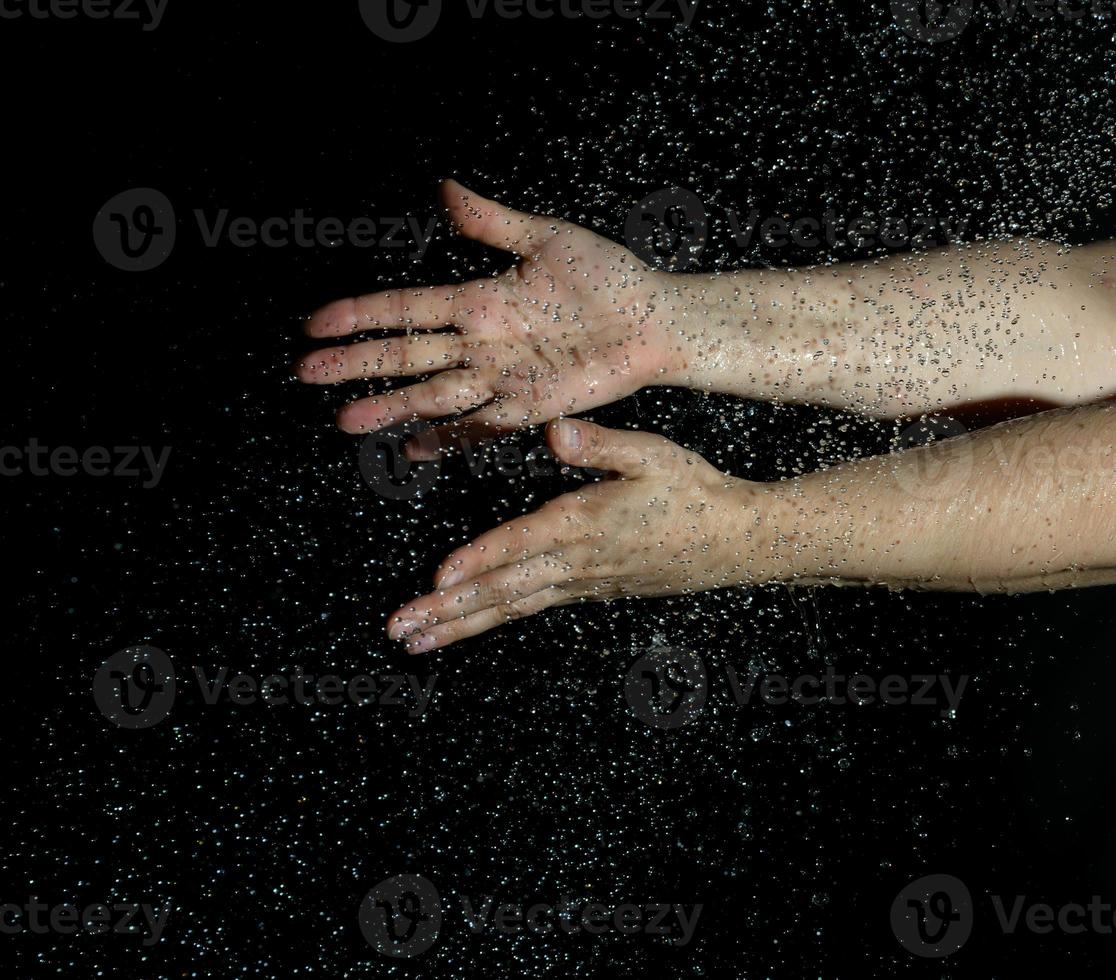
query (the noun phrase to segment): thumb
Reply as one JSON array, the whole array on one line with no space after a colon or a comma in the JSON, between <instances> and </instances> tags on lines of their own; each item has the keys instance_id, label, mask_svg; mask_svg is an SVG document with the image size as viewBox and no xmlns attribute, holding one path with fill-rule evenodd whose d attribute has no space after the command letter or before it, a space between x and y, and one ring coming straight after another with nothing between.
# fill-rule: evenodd
<instances>
[{"instance_id":1,"label":"thumb","mask_svg":"<svg viewBox=\"0 0 1116 980\"><path fill-rule=\"evenodd\" d=\"M455 228L464 236L503 250L526 256L532 255L563 229L569 227L565 221L517 211L479 195L453 180L445 180L441 186L442 201Z\"/></svg>"},{"instance_id":2,"label":"thumb","mask_svg":"<svg viewBox=\"0 0 1116 980\"><path fill-rule=\"evenodd\" d=\"M665 448L678 448L663 437L644 432L609 429L583 420L562 419L553 421L547 426L547 438L550 449L561 461L574 466L593 468L617 473L626 478L636 478L658 462Z\"/></svg>"}]
</instances>

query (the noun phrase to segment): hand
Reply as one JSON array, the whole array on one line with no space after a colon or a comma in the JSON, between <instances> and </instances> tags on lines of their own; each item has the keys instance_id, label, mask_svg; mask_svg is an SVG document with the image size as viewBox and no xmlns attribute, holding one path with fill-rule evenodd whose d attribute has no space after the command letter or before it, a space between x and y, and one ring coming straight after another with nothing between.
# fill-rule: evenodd
<instances>
[{"instance_id":1,"label":"hand","mask_svg":"<svg viewBox=\"0 0 1116 980\"><path fill-rule=\"evenodd\" d=\"M407 651L420 654L553 606L631 596L666 596L772 579L771 543L764 514L762 486L726 476L700 457L662 437L647 433L611 430L580 420L562 420L547 427L549 448L565 463L611 471L619 478L590 484L554 499L531 515L496 528L449 555L435 574L436 591L402 607L389 618L388 631L392 639L404 639Z\"/></svg>"},{"instance_id":2,"label":"hand","mask_svg":"<svg viewBox=\"0 0 1116 980\"><path fill-rule=\"evenodd\" d=\"M412 443L412 458L435 455L439 444L452 438L483 439L619 400L648 384L663 382L671 364L670 310L657 310L669 291L668 275L652 270L625 248L568 222L515 212L447 180L441 190L450 218L463 235L522 256L521 261L502 275L457 285L388 291L335 302L316 312L307 323L306 332L314 338L339 337L379 328L408 332L315 351L295 366L300 381L330 383L359 379L432 374L431 379L393 392L352 402L340 410L337 423L346 432L363 433L417 418L440 418L476 409L453 424L443 426L424 451ZM415 333L449 325L455 330Z\"/></svg>"}]
</instances>

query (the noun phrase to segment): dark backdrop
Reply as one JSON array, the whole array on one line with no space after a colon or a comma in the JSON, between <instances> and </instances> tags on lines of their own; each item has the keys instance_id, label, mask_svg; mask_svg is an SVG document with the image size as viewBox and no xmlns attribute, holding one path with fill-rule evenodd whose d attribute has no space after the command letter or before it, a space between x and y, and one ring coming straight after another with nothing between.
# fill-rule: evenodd
<instances>
[{"instance_id":1,"label":"dark backdrop","mask_svg":"<svg viewBox=\"0 0 1116 980\"><path fill-rule=\"evenodd\" d=\"M822 590L812 598L783 588L552 612L414 661L384 639L385 614L422 590L447 550L570 485L560 477L472 477L454 462L421 502L379 498L360 478L357 441L332 429L332 413L353 391L299 388L286 369L304 348L299 320L325 300L393 285L449 281L502 269L506 258L439 230L421 262L394 248L205 247L190 212L253 216L436 216L436 182L448 175L520 207L558 213L618 238L634 202L666 185L690 188L711 208L792 216L825 212L961 215L969 238L1019 232L1082 242L1111 234L1112 21L1005 21L989 3L956 41L928 45L900 31L885 3L703 1L690 29L672 21L475 18L452 4L427 39L390 44L366 28L356 4L170 3L156 31L123 20L0 20L5 180L0 301L5 359L3 445L172 447L165 477L154 489L125 478L2 477L9 633L2 701L7 772L0 798L0 902L173 901L164 938L150 949L131 936L0 935L4 976L734 976L763 977L1016 976L1029 965L1083 977L1109 975L1116 936L1000 935L984 895L1054 902L1116 899L1111 832L1111 591L987 598ZM436 946L419 959L388 961L361 938L356 908L375 883L398 873L423 874L445 895L704 904L694 942L681 948L651 937L476 936L450 911ZM665 733L642 724L624 703L624 673L652 645L694 649L710 668L898 673L971 675L955 719L930 708L735 708L719 686L696 722ZM142 643L167 651L181 680L196 665L250 672L437 673L434 703L421 719L389 708L211 707L183 689L169 718L144 733L114 729L90 695L94 673L109 654ZM845 454L886 450L896 427L657 388L593 416L665 433L739 475L770 480ZM888 909L901 886L931 872L959 876L978 899L973 939L948 961L914 958L892 936ZM130 273L111 266L94 247L93 218L112 196L137 186L161 190L177 213L177 244L159 268ZM704 268L875 256L846 244L812 253L737 244L715 219Z\"/></svg>"}]
</instances>

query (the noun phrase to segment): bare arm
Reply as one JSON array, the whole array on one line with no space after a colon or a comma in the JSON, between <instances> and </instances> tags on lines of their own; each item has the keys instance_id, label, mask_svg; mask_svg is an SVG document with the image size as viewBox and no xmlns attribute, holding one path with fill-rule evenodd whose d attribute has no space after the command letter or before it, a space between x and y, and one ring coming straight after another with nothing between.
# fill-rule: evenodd
<instances>
[{"instance_id":1,"label":"bare arm","mask_svg":"<svg viewBox=\"0 0 1116 980\"><path fill-rule=\"evenodd\" d=\"M1116 583L1116 406L1109 404L1046 412L992 427L935 445L848 463L768 487L773 499L773 578L811 583L882 585L952 591L1019 592Z\"/></svg>"},{"instance_id":2,"label":"bare arm","mask_svg":"<svg viewBox=\"0 0 1116 980\"><path fill-rule=\"evenodd\" d=\"M803 477L774 484L753 483L725 476L695 454L650 433L610 430L579 420L550 424L551 447L565 462L614 471L618 479L590 484L553 500L534 513L494 529L450 554L435 573L434 590L397 610L388 623L389 633L416 653L440 647L559 604L626 597L685 594L730 586L772 583L857 585L981 592L1020 592L1116 583L1116 404L1050 411L919 449L847 463Z\"/></svg>"},{"instance_id":3,"label":"bare arm","mask_svg":"<svg viewBox=\"0 0 1116 980\"><path fill-rule=\"evenodd\" d=\"M677 276L676 293L668 302L676 344L668 382L756 399L819 404L881 417L918 414L1002 399L1031 399L1051 406L1089 403L1116 395L1116 243L1104 242L1070 250L1022 238L810 269L746 271L729 275Z\"/></svg>"},{"instance_id":4,"label":"bare arm","mask_svg":"<svg viewBox=\"0 0 1116 980\"><path fill-rule=\"evenodd\" d=\"M339 426L357 434L409 420L458 417L440 428L441 438L483 439L609 403L649 385L672 384L763 400L811 403L883 417L915 415L1001 399L1034 400L1031 409L1096 402L1116 393L1116 242L1071 249L1022 238L815 268L690 275L657 272L638 260L628 248L564 221L520 213L447 181L442 192L451 220L463 234L516 255L518 263L500 276L455 285L391 290L330 303L309 318L307 332L319 339L367 335L361 342L317 349L295 366L299 379L316 384L426 375L426 381L349 402L338 413ZM435 451L415 447L416 456Z\"/></svg>"}]
</instances>

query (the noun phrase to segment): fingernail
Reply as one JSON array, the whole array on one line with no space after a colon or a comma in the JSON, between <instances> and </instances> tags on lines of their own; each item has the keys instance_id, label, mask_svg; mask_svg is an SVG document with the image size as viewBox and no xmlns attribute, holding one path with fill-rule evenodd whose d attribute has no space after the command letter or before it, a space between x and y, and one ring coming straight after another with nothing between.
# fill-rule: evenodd
<instances>
[{"instance_id":1,"label":"fingernail","mask_svg":"<svg viewBox=\"0 0 1116 980\"><path fill-rule=\"evenodd\" d=\"M569 447L574 450L579 450L582 445L582 434L579 426L572 422L568 421L564 421L562 425Z\"/></svg>"},{"instance_id":2,"label":"fingernail","mask_svg":"<svg viewBox=\"0 0 1116 980\"><path fill-rule=\"evenodd\" d=\"M388 635L391 640L398 640L403 637L416 633L420 630L419 624L410 620L398 620L389 627Z\"/></svg>"}]
</instances>

